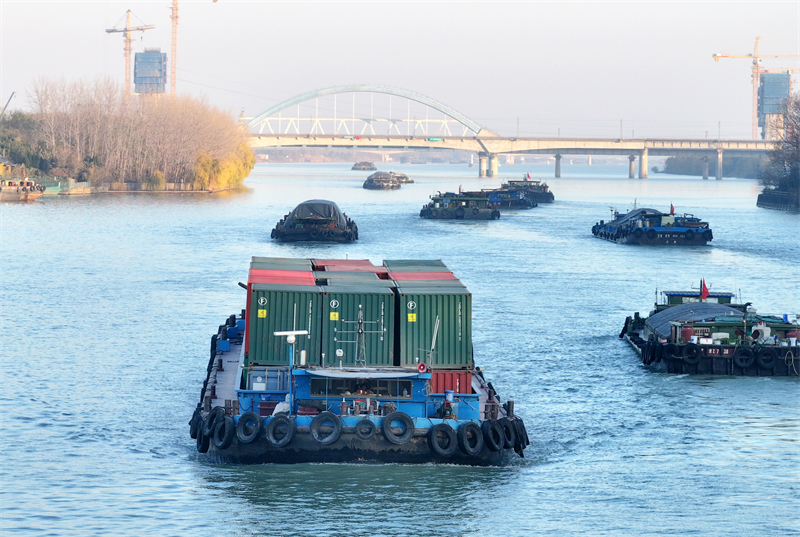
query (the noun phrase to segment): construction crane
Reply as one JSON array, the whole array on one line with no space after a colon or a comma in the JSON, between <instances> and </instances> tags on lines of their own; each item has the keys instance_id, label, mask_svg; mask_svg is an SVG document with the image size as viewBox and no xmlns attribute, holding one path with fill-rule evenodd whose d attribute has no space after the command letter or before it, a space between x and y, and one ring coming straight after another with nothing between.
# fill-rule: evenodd
<instances>
[{"instance_id":1,"label":"construction crane","mask_svg":"<svg viewBox=\"0 0 800 537\"><path fill-rule=\"evenodd\" d=\"M755 47L753 54L743 55L745 56L731 55L724 52L717 54L713 54L714 60L718 62L721 58L739 58L752 60L752 71L751 75L752 81L752 139L757 139L757 134L758 120L757 116L758 104L758 92L761 68L760 68L762 59L793 59L800 58L799 54L773 54L767 55L759 53L759 41L762 37L756 36Z\"/></svg>"},{"instance_id":2,"label":"construction crane","mask_svg":"<svg viewBox=\"0 0 800 537\"><path fill-rule=\"evenodd\" d=\"M124 92L126 101L131 92L131 70L130 63L132 44L131 32L136 31L144 31L150 29L154 29L155 25L144 25L131 27L131 12L129 9L126 14L127 15L126 26L123 28L116 28L106 29L106 33L123 33L125 62L125 83ZM173 40L173 47L175 46Z\"/></svg>"}]
</instances>

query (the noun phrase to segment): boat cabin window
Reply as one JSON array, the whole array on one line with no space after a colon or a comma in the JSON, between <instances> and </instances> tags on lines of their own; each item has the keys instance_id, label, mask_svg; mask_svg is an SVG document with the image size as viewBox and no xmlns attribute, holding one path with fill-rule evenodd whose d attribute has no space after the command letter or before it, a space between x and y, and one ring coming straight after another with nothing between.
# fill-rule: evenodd
<instances>
[{"instance_id":1,"label":"boat cabin window","mask_svg":"<svg viewBox=\"0 0 800 537\"><path fill-rule=\"evenodd\" d=\"M340 397L353 397L368 396L374 398L410 398L412 391L412 380L388 379L368 379L350 378L346 379L332 378L312 378L310 385L310 396L315 397L335 396Z\"/></svg>"}]
</instances>

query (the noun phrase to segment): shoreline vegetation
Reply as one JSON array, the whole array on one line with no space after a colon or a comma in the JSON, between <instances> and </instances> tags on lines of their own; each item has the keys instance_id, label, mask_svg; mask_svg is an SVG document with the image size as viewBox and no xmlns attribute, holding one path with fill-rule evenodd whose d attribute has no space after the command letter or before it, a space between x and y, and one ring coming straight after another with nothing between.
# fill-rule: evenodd
<instances>
[{"instance_id":1,"label":"shoreline vegetation","mask_svg":"<svg viewBox=\"0 0 800 537\"><path fill-rule=\"evenodd\" d=\"M0 133L0 152L15 165L8 174L19 175L23 173L32 178L73 179L93 192L119 191L182 192L210 192L233 189L241 185L255 164L255 158L247 143L248 133L227 113L193 98L156 95L125 96L119 85L105 79L90 82L38 79L29 93L30 112L12 112L3 118Z\"/></svg>"}]
</instances>

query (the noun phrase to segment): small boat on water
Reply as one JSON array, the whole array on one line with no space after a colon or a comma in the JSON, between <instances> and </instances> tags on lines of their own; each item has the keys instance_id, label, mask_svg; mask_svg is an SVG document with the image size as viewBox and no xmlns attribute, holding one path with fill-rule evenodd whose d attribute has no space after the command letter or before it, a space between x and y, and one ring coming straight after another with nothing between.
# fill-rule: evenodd
<instances>
[{"instance_id":1,"label":"small boat on water","mask_svg":"<svg viewBox=\"0 0 800 537\"><path fill-rule=\"evenodd\" d=\"M592 227L592 233L595 237L623 244L656 245L705 245L713 239L713 232L708 223L687 213L681 216L674 214L674 208L667 214L651 208L637 208L623 215L613 210L613 220L606 222L601 220Z\"/></svg>"},{"instance_id":2,"label":"small boat on water","mask_svg":"<svg viewBox=\"0 0 800 537\"><path fill-rule=\"evenodd\" d=\"M374 164L374 163L366 161L360 161L362 162L357 162L352 166L351 170L372 171L378 170L377 169Z\"/></svg>"},{"instance_id":3,"label":"small boat on water","mask_svg":"<svg viewBox=\"0 0 800 537\"><path fill-rule=\"evenodd\" d=\"M20 179L4 179L0 180L0 201L31 202L43 196L46 187L43 185L38 185L33 181L26 178Z\"/></svg>"},{"instance_id":4,"label":"small boat on water","mask_svg":"<svg viewBox=\"0 0 800 537\"><path fill-rule=\"evenodd\" d=\"M538 206L538 203L529 199L526 192L522 190L506 190L502 189L485 189L475 192L464 192L461 194L479 196L487 195L489 199L489 205L495 208L511 210L530 209Z\"/></svg>"},{"instance_id":5,"label":"small boat on water","mask_svg":"<svg viewBox=\"0 0 800 537\"><path fill-rule=\"evenodd\" d=\"M554 196L546 183L539 180L531 180L529 174L524 174L522 180L509 180L502 184L501 188L510 191L521 191L525 193L527 199L536 203L550 203L554 202Z\"/></svg>"},{"instance_id":6,"label":"small boat on water","mask_svg":"<svg viewBox=\"0 0 800 537\"><path fill-rule=\"evenodd\" d=\"M485 194L469 194L448 192L444 193L439 192L430 196L430 201L420 210L420 217L428 219L487 220L500 219L500 211L490 204L489 196Z\"/></svg>"},{"instance_id":7,"label":"small boat on water","mask_svg":"<svg viewBox=\"0 0 800 537\"><path fill-rule=\"evenodd\" d=\"M413 183L415 182L406 175L406 174L390 171L389 173L394 179L400 183Z\"/></svg>"},{"instance_id":8,"label":"small boat on water","mask_svg":"<svg viewBox=\"0 0 800 537\"><path fill-rule=\"evenodd\" d=\"M271 233L271 238L283 242L309 241L350 243L358 239L358 228L355 222L340 210L336 203L328 200L309 200L302 203L278 222Z\"/></svg>"},{"instance_id":9,"label":"small boat on water","mask_svg":"<svg viewBox=\"0 0 800 537\"><path fill-rule=\"evenodd\" d=\"M441 463L484 466L504 466L517 454L522 457L529 442L528 433L511 400L502 402L495 388L472 359L472 295L440 260L389 260L377 267L367 260L252 258L247 285L246 309L227 318L211 339L209 360L199 402L188 425L198 451L216 462L239 464L366 461L400 463Z\"/></svg>"},{"instance_id":10,"label":"small boat on water","mask_svg":"<svg viewBox=\"0 0 800 537\"><path fill-rule=\"evenodd\" d=\"M800 369L800 348L797 344L800 337L800 326L796 315L761 315L749 304L733 304L734 294L727 292L711 292L703 281L699 290L685 291L662 291L662 300L647 317L641 317L638 312L626 319L619 337L627 341L640 356L643 364L655 370L681 374L765 376L798 376Z\"/></svg>"},{"instance_id":11,"label":"small boat on water","mask_svg":"<svg viewBox=\"0 0 800 537\"><path fill-rule=\"evenodd\" d=\"M401 186L400 182L389 172L378 171L369 176L363 184L363 188L377 190L390 190L399 189Z\"/></svg>"}]
</instances>

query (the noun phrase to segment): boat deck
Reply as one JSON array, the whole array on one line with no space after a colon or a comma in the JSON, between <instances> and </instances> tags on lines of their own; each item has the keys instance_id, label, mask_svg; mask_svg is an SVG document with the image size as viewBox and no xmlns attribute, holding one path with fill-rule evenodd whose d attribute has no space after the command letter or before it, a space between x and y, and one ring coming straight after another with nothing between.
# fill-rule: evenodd
<instances>
[{"instance_id":1,"label":"boat deck","mask_svg":"<svg viewBox=\"0 0 800 537\"><path fill-rule=\"evenodd\" d=\"M209 375L209 381L203 398L204 402L208 397L210 407L236 405L238 404L238 397L236 391L237 379L241 372L244 361L244 349L241 343L235 344L231 342L230 351L218 352Z\"/></svg>"}]
</instances>

